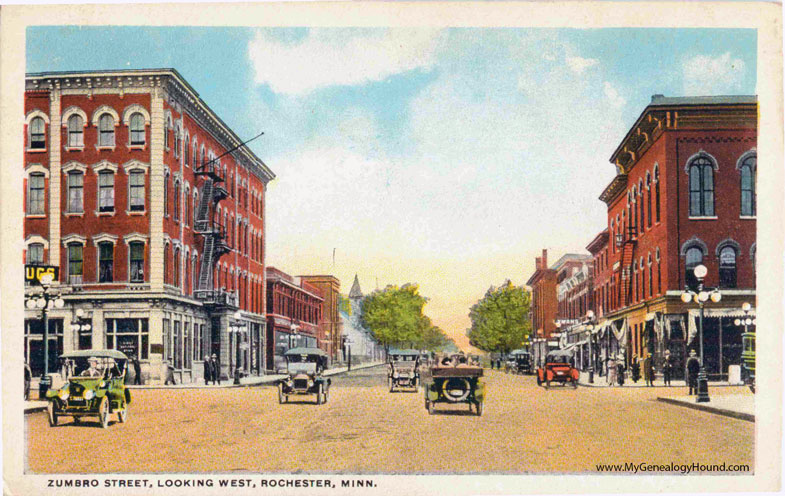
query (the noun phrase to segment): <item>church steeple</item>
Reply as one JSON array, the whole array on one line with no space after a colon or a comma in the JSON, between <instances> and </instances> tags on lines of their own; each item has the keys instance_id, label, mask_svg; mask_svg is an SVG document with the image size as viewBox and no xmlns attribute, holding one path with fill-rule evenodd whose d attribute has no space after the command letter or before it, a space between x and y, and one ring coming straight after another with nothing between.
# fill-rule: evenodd
<instances>
[{"instance_id":1,"label":"church steeple","mask_svg":"<svg viewBox=\"0 0 785 496\"><path fill-rule=\"evenodd\" d=\"M349 299L359 299L363 298L363 294L361 290L357 274L355 274L354 282L353 283L351 289L349 293Z\"/></svg>"}]
</instances>

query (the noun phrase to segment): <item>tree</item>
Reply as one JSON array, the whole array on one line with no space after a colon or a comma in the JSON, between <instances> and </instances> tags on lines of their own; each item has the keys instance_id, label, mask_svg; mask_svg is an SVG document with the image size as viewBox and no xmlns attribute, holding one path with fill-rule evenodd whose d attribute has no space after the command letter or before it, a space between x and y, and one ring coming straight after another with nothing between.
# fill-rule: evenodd
<instances>
[{"instance_id":1,"label":"tree","mask_svg":"<svg viewBox=\"0 0 785 496\"><path fill-rule=\"evenodd\" d=\"M498 288L490 287L483 298L472 306L469 315L472 325L467 334L472 345L486 352L501 352L505 353L522 346L530 334L531 326L528 316L530 309L530 294L525 288L515 286L508 280Z\"/></svg>"},{"instance_id":2,"label":"tree","mask_svg":"<svg viewBox=\"0 0 785 496\"><path fill-rule=\"evenodd\" d=\"M384 289L375 291L363 299L362 306L362 324L369 329L377 341L387 349L391 346L410 345L420 342L424 330L430 326L430 319L424 316L422 310L428 299L420 295L416 284L406 284L400 287L394 286L388 286Z\"/></svg>"},{"instance_id":3,"label":"tree","mask_svg":"<svg viewBox=\"0 0 785 496\"><path fill-rule=\"evenodd\" d=\"M420 340L415 345L415 347L422 350L437 351L442 351L446 349L450 343L450 341L443 330L437 326L432 325L427 317L426 317L428 325L424 327L421 333Z\"/></svg>"}]
</instances>

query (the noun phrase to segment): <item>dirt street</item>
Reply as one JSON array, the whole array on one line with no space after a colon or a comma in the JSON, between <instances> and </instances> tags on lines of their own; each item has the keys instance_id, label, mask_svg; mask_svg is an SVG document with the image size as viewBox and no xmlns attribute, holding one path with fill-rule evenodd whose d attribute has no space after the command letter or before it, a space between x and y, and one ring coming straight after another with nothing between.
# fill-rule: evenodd
<instances>
[{"instance_id":1,"label":"dirt street","mask_svg":"<svg viewBox=\"0 0 785 496\"><path fill-rule=\"evenodd\" d=\"M310 403L278 404L276 390L270 387L199 390L134 390L128 423L114 423L104 430L88 418L77 426L67 416L59 426L50 429L45 412L26 416L28 468L33 472L237 472L398 472L595 472L597 463L648 462L662 464L753 464L754 423L657 402L656 395L684 395L685 388L553 388L547 391L537 386L532 376L514 376L486 370L487 391L484 416L469 415L467 405L452 407L439 405L438 415L428 416L421 393L388 393L384 366L334 377L328 404L320 406ZM751 394L742 388L713 388L712 394Z\"/></svg>"}]
</instances>

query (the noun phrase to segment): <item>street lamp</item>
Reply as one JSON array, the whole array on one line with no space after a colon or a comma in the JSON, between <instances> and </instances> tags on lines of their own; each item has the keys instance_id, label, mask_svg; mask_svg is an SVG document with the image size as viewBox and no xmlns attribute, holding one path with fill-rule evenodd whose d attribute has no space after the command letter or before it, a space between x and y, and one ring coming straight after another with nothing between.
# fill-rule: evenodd
<instances>
[{"instance_id":1,"label":"street lamp","mask_svg":"<svg viewBox=\"0 0 785 496\"><path fill-rule=\"evenodd\" d=\"M756 319L750 318L749 314L752 308L750 303L745 302L741 305L744 313L744 318L740 319L738 318L733 321L736 326L743 325L744 329L742 336L742 361L743 367L747 372L745 383L750 385L753 392L755 391L755 332L750 333L748 327L756 323Z\"/></svg>"},{"instance_id":2,"label":"street lamp","mask_svg":"<svg viewBox=\"0 0 785 496\"><path fill-rule=\"evenodd\" d=\"M53 308L60 309L64 307L65 303L58 293L52 292L51 286L54 280L54 276L50 273L46 273L39 279L43 292L39 295L32 295L26 302L26 307L31 310L42 310L44 350L44 364L43 373L39 385L39 398L43 399L50 385L49 370L49 339L48 316L47 311Z\"/></svg>"},{"instance_id":3,"label":"street lamp","mask_svg":"<svg viewBox=\"0 0 785 496\"><path fill-rule=\"evenodd\" d=\"M593 355L594 351L593 344L594 319L595 315L591 309L587 311L586 317L588 321L584 328L588 331L589 359L589 383L592 384L594 383L594 359Z\"/></svg>"},{"instance_id":4,"label":"street lamp","mask_svg":"<svg viewBox=\"0 0 785 496\"><path fill-rule=\"evenodd\" d=\"M699 305L700 312L699 323L700 368L698 376L698 394L695 402L709 402L710 400L708 389L708 380L705 368L704 357L703 329L704 309L704 305L710 298L712 302L717 303L721 301L721 292L716 288L704 288L703 282L708 270L704 265L700 264L694 268L694 274L698 282L697 291L687 289L682 293L681 298L684 303L688 303L692 300Z\"/></svg>"},{"instance_id":5,"label":"street lamp","mask_svg":"<svg viewBox=\"0 0 785 496\"><path fill-rule=\"evenodd\" d=\"M239 385L240 368L241 336L245 331L245 325L241 320L242 315L240 311L236 311L233 315L234 320L230 321L229 328L229 332L235 336L235 359L234 383Z\"/></svg>"}]
</instances>

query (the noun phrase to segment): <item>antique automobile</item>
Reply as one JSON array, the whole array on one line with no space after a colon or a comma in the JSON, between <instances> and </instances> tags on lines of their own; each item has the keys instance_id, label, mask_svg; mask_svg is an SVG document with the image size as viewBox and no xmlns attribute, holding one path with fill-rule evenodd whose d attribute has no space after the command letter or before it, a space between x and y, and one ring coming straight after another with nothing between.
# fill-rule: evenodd
<instances>
[{"instance_id":1,"label":"antique automobile","mask_svg":"<svg viewBox=\"0 0 785 496\"><path fill-rule=\"evenodd\" d=\"M79 423L82 417L97 416L102 428L108 428L110 414L117 413L119 423L124 423L128 417L128 406L131 401L130 391L125 388L125 377L127 362L127 356L121 352L113 350L81 350L63 354L60 358L63 372L66 378L61 388L48 390L46 394L50 426L56 426L60 416L72 416L74 423Z\"/></svg>"},{"instance_id":2,"label":"antique automobile","mask_svg":"<svg viewBox=\"0 0 785 496\"><path fill-rule=\"evenodd\" d=\"M566 386L569 383L573 388L577 388L579 372L574 366L574 359L570 351L562 350L555 350L548 353L545 358L544 366L537 368L537 379L538 385L544 385L547 390L554 381Z\"/></svg>"},{"instance_id":3,"label":"antique automobile","mask_svg":"<svg viewBox=\"0 0 785 496\"><path fill-rule=\"evenodd\" d=\"M504 367L505 373L509 373L512 372L516 365L515 358L510 354L511 355L507 355L504 359Z\"/></svg>"},{"instance_id":4,"label":"antique automobile","mask_svg":"<svg viewBox=\"0 0 785 496\"><path fill-rule=\"evenodd\" d=\"M510 361L509 372L516 374L530 374L534 373L532 356L527 350L521 349L511 351L510 356Z\"/></svg>"},{"instance_id":5,"label":"antique automobile","mask_svg":"<svg viewBox=\"0 0 785 496\"><path fill-rule=\"evenodd\" d=\"M425 386L425 407L430 414L434 414L434 404L439 403L456 404L465 403L469 404L469 411L474 406L477 416L482 415L485 392L485 385L480 379L483 375L483 368L478 365L471 365L468 358L460 353L439 358L430 370L431 379Z\"/></svg>"},{"instance_id":6,"label":"antique automobile","mask_svg":"<svg viewBox=\"0 0 785 496\"><path fill-rule=\"evenodd\" d=\"M744 380L754 394L755 392L755 388L756 352L755 348L756 340L756 336L755 332L744 332L742 335L742 340L743 350L741 355L742 361L742 369L744 373Z\"/></svg>"},{"instance_id":7,"label":"antique automobile","mask_svg":"<svg viewBox=\"0 0 785 496\"><path fill-rule=\"evenodd\" d=\"M316 405L327 403L331 379L322 376L327 365L328 355L322 350L318 348L298 347L286 351L284 355L286 362L286 378L278 382L278 393L279 403L287 403L290 395L315 395Z\"/></svg>"},{"instance_id":8,"label":"antique automobile","mask_svg":"<svg viewBox=\"0 0 785 496\"><path fill-rule=\"evenodd\" d=\"M388 352L388 386L391 393L398 389L405 388L408 390L415 392L419 386L420 382L419 362L420 358L420 352L412 350L396 350Z\"/></svg>"}]
</instances>

